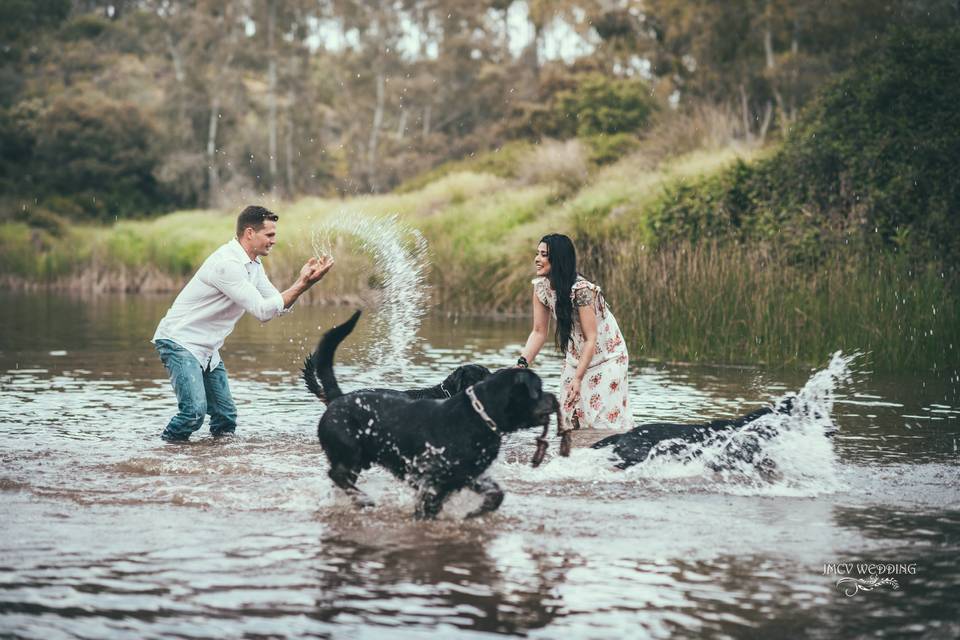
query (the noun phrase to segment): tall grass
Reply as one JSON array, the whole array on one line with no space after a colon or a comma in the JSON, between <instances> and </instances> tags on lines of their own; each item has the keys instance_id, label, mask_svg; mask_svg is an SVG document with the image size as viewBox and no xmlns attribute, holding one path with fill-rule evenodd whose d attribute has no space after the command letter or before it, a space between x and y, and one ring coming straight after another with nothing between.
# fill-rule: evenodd
<instances>
[{"instance_id":1,"label":"tall grass","mask_svg":"<svg viewBox=\"0 0 960 640\"><path fill-rule=\"evenodd\" d=\"M606 288L607 298L639 358L794 366L822 362L834 350L867 352L869 362L878 369L946 369L960 362L960 307L939 270L929 267L917 270L897 255L885 254L873 256L836 252L818 267L800 265L776 247L710 243L683 243L653 251L630 240L583 246L583 268Z\"/></svg>"}]
</instances>

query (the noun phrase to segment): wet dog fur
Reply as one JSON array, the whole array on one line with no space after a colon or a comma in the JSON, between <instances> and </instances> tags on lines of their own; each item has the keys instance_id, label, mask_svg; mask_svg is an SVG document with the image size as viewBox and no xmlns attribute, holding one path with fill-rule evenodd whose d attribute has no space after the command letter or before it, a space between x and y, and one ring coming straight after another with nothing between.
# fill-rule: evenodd
<instances>
[{"instance_id":1,"label":"wet dog fur","mask_svg":"<svg viewBox=\"0 0 960 640\"><path fill-rule=\"evenodd\" d=\"M643 462L655 448L658 454L697 455L700 450L690 446L706 442L727 432L741 430L750 425L750 438L738 441L738 447L725 450L726 458L711 461L708 466L715 471L725 470L731 462L741 462L753 465L765 476L770 477L777 472L775 463L763 454L763 442L776 437L777 429L773 424L755 422L760 418L774 413L789 414L794 410L795 400L788 396L772 407L764 407L737 418L715 420L707 423L691 424L657 423L642 424L627 432L606 437L590 446L595 450L610 447L619 460L615 465L622 470ZM830 430L825 435L833 435Z\"/></svg>"},{"instance_id":2,"label":"wet dog fur","mask_svg":"<svg viewBox=\"0 0 960 640\"><path fill-rule=\"evenodd\" d=\"M372 505L371 500L356 487L360 473L376 464L413 486L417 490L415 514L419 518L435 518L450 495L466 487L484 497L482 504L466 517L474 517L496 510L504 498L504 492L486 472L499 453L503 435L521 429L545 425L559 406L555 395L543 392L541 379L528 369L504 369L491 375L472 387L481 406L496 427L491 426L472 405L467 393L462 392L445 399L416 399L397 392L365 390L343 395L333 372L333 358L337 346L353 329L360 315L359 310L345 323L327 332L317 347L314 369L330 402L318 425L318 439L330 463L329 478L360 506Z\"/></svg>"}]
</instances>

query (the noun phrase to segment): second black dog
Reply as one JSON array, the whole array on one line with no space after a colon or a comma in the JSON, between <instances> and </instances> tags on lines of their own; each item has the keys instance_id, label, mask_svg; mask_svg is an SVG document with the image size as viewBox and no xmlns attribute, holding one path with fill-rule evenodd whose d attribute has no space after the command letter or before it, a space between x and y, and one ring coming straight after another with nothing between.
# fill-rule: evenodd
<instances>
[{"instance_id":1,"label":"second black dog","mask_svg":"<svg viewBox=\"0 0 960 640\"><path fill-rule=\"evenodd\" d=\"M710 461L708 466L716 472L729 467L731 463L740 462L755 465L762 474L768 475L776 472L775 463L763 454L763 443L777 436L778 430L773 421L757 422L761 418L773 414L791 414L794 410L794 398L786 397L773 407L764 407L737 418L716 420L707 423L691 424L654 423L640 425L627 432L607 437L591 445L594 450L613 446L613 451L620 460L615 466L624 469L643 462L655 450L656 454L667 454L694 457L702 451L696 447L733 430L742 430L749 425L749 437L740 438L734 446L725 447L721 457ZM825 435L832 435L832 431L827 430Z\"/></svg>"},{"instance_id":2,"label":"second black dog","mask_svg":"<svg viewBox=\"0 0 960 640\"><path fill-rule=\"evenodd\" d=\"M327 332L318 345L314 367L330 404L318 424L318 438L330 463L329 477L362 507L373 503L355 486L360 473L376 464L409 483L417 490L415 515L419 518L433 518L438 514L445 500L454 492L466 488L483 495L483 503L466 517L474 517L499 508L504 496L503 491L485 472L498 455L503 435L524 428L546 425L559 406L556 396L543 392L540 377L527 369L504 369L446 400L414 399L400 393L374 390L342 393L332 370L333 357L338 344L352 331L359 317L358 311L346 323Z\"/></svg>"}]
</instances>

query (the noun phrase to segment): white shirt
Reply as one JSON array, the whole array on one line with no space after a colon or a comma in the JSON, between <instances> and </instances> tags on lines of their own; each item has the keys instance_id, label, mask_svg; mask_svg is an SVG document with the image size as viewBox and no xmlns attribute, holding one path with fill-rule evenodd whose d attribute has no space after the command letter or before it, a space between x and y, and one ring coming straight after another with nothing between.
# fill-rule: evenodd
<instances>
[{"instance_id":1,"label":"white shirt","mask_svg":"<svg viewBox=\"0 0 960 640\"><path fill-rule=\"evenodd\" d=\"M158 326L151 342L165 338L185 348L197 358L205 369L214 369L221 361L219 349L244 313L249 312L263 323L285 312L283 298L267 277L259 258L252 261L237 239L233 239L220 247L208 257L193 277L182 290Z\"/></svg>"}]
</instances>

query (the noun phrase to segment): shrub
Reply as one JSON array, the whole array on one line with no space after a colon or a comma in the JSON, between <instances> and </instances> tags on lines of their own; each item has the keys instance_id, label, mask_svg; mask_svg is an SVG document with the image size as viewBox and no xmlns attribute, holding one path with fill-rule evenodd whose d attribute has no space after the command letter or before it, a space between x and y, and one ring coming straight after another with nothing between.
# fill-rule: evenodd
<instances>
[{"instance_id":1,"label":"shrub","mask_svg":"<svg viewBox=\"0 0 960 640\"><path fill-rule=\"evenodd\" d=\"M521 164L527 157L534 145L525 141L512 141L492 150L470 156L460 160L448 162L403 183L394 190L399 193L407 193L419 190L434 182L452 174L465 172L476 173L485 173L504 178L516 177Z\"/></svg>"},{"instance_id":2,"label":"shrub","mask_svg":"<svg viewBox=\"0 0 960 640\"><path fill-rule=\"evenodd\" d=\"M886 245L895 246L897 237L908 230L914 244L944 256L960 257L960 183L957 179L957 161L960 156L960 72L956 54L960 49L960 28L955 26L935 32L896 28L875 52L846 76L826 87L789 137L783 151L770 168L769 183L786 187L793 203L812 203L824 216L854 214L864 231L878 234Z\"/></svg>"},{"instance_id":3,"label":"shrub","mask_svg":"<svg viewBox=\"0 0 960 640\"><path fill-rule=\"evenodd\" d=\"M553 134L558 137L587 136L636 132L645 128L648 124L656 106L650 90L643 81L635 79L616 79L597 74L588 74L579 80L575 89L560 90L553 100L552 115L555 122Z\"/></svg>"},{"instance_id":4,"label":"shrub","mask_svg":"<svg viewBox=\"0 0 960 640\"><path fill-rule=\"evenodd\" d=\"M95 39L111 29L111 24L110 20L102 16L94 14L82 14L68 21L61 27L60 34L61 39L67 41L87 39Z\"/></svg>"},{"instance_id":5,"label":"shrub","mask_svg":"<svg viewBox=\"0 0 960 640\"><path fill-rule=\"evenodd\" d=\"M30 227L44 230L52 236L58 238L64 236L68 228L67 221L62 217L42 207L35 207L27 210L25 220Z\"/></svg>"},{"instance_id":6,"label":"shrub","mask_svg":"<svg viewBox=\"0 0 960 640\"><path fill-rule=\"evenodd\" d=\"M108 221L118 218L142 215L156 211L169 201L153 176L158 160L152 146L155 135L149 123L133 103L116 102L102 97L67 97L59 100L41 114L32 127L35 140L33 151L33 169L36 192L67 197L78 205L84 218Z\"/></svg>"},{"instance_id":7,"label":"shrub","mask_svg":"<svg viewBox=\"0 0 960 640\"><path fill-rule=\"evenodd\" d=\"M615 134L601 134L589 137L585 139L591 150L590 159L594 164L601 165L610 164L629 154L638 148L639 142L635 135L628 133L619 133Z\"/></svg>"},{"instance_id":8,"label":"shrub","mask_svg":"<svg viewBox=\"0 0 960 640\"><path fill-rule=\"evenodd\" d=\"M906 249L920 259L935 259L955 267L960 256L960 182L956 178L956 162L960 155L960 73L955 54L960 48L960 28L953 27L935 32L895 30L852 71L824 88L776 154L750 165L740 163L717 176L673 186L650 209L648 222L662 239L682 237L694 240L710 237L771 238L793 246L802 260L816 260L824 242L846 243L854 239L866 247L878 246L895 251Z\"/></svg>"},{"instance_id":9,"label":"shrub","mask_svg":"<svg viewBox=\"0 0 960 640\"><path fill-rule=\"evenodd\" d=\"M579 140L574 139L563 142L548 139L535 147L520 165L520 178L528 184L548 184L557 186L562 193L572 193L584 184L588 176L588 169L585 150Z\"/></svg>"}]
</instances>

